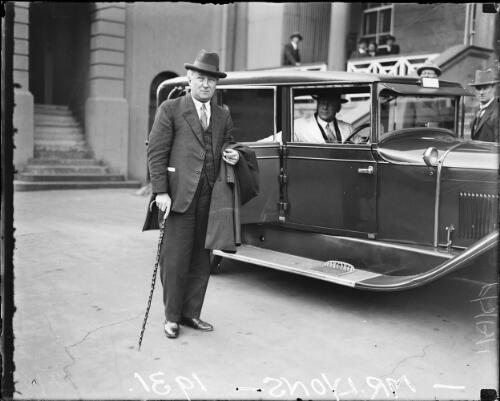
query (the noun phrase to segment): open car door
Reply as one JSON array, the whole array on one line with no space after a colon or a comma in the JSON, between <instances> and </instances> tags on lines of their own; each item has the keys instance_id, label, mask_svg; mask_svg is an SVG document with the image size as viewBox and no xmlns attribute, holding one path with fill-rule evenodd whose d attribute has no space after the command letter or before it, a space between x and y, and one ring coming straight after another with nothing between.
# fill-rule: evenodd
<instances>
[{"instance_id":1,"label":"open car door","mask_svg":"<svg viewBox=\"0 0 500 401\"><path fill-rule=\"evenodd\" d=\"M252 87L230 86L220 86L217 91L218 101L220 105L230 111L234 126L233 136L236 141L248 146L256 153L259 169L259 194L242 207L240 211L241 224L278 222L279 214L280 190L279 178L282 164L281 159L282 147L279 142L274 142L274 135L279 126L277 115L278 105L277 90L275 86L258 86ZM260 142L263 138L269 138L268 140Z\"/></svg>"}]
</instances>

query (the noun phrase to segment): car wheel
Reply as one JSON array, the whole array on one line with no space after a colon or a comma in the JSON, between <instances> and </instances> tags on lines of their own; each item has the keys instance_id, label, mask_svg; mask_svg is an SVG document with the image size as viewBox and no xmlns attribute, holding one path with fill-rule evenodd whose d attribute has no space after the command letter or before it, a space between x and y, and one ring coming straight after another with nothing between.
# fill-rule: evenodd
<instances>
[{"instance_id":1,"label":"car wheel","mask_svg":"<svg viewBox=\"0 0 500 401\"><path fill-rule=\"evenodd\" d=\"M221 273L222 269L221 264L223 258L221 256L215 255L214 256L212 252L210 252L210 270L211 274L217 274Z\"/></svg>"}]
</instances>

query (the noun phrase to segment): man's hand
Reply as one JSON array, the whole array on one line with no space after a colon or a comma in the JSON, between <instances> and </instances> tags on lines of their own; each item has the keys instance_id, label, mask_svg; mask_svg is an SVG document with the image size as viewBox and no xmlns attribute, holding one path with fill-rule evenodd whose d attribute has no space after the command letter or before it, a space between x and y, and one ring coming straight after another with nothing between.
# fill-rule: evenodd
<instances>
[{"instance_id":1,"label":"man's hand","mask_svg":"<svg viewBox=\"0 0 500 401\"><path fill-rule=\"evenodd\" d=\"M157 207L168 216L171 206L171 200L170 196L166 193L161 193L156 195L155 200Z\"/></svg>"},{"instance_id":2,"label":"man's hand","mask_svg":"<svg viewBox=\"0 0 500 401\"><path fill-rule=\"evenodd\" d=\"M225 151L224 149L223 155L222 157L225 162L231 165L235 165L239 160L239 152L233 149L226 149Z\"/></svg>"}]
</instances>

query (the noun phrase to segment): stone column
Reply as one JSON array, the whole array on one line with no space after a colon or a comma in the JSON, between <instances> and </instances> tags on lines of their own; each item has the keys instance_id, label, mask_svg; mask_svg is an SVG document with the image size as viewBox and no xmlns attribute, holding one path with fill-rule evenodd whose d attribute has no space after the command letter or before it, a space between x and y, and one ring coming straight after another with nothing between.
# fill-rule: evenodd
<instances>
[{"instance_id":1,"label":"stone column","mask_svg":"<svg viewBox=\"0 0 500 401\"><path fill-rule=\"evenodd\" d=\"M349 31L350 11L351 4L340 2L333 2L331 6L331 15L329 40L328 59L328 69L342 71L346 71L346 63L348 55L346 53L346 42Z\"/></svg>"},{"instance_id":2,"label":"stone column","mask_svg":"<svg viewBox=\"0 0 500 401\"><path fill-rule=\"evenodd\" d=\"M34 99L29 90L29 2L15 2L14 7L15 16L14 19L14 45L13 66L14 98L15 104L13 118L14 127L18 130L14 136L15 149L14 150L14 164L16 169L20 170L34 154Z\"/></svg>"},{"instance_id":3,"label":"stone column","mask_svg":"<svg viewBox=\"0 0 500 401\"><path fill-rule=\"evenodd\" d=\"M282 43L281 40L283 32L284 8L286 6L282 3L264 3L252 2L247 5L248 14L247 43L247 69L253 69L273 67L279 67L281 64Z\"/></svg>"},{"instance_id":4,"label":"stone column","mask_svg":"<svg viewBox=\"0 0 500 401\"><path fill-rule=\"evenodd\" d=\"M126 5L122 3L100 3L95 3L91 18L90 66L89 77L90 88L85 110L85 130L88 143L96 159L103 160L114 172L126 175L128 159L128 120L129 116L128 103L125 97L125 27Z\"/></svg>"}]
</instances>

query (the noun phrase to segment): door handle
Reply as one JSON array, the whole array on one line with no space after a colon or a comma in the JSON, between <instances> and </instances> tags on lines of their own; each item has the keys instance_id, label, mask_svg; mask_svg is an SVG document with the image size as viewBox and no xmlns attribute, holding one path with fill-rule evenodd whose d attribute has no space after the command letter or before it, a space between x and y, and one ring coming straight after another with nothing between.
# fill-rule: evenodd
<instances>
[{"instance_id":1,"label":"door handle","mask_svg":"<svg viewBox=\"0 0 500 401\"><path fill-rule=\"evenodd\" d=\"M366 168L358 168L358 170L357 170L359 174L364 174L373 175L374 171L374 170L373 166L370 166Z\"/></svg>"}]
</instances>

